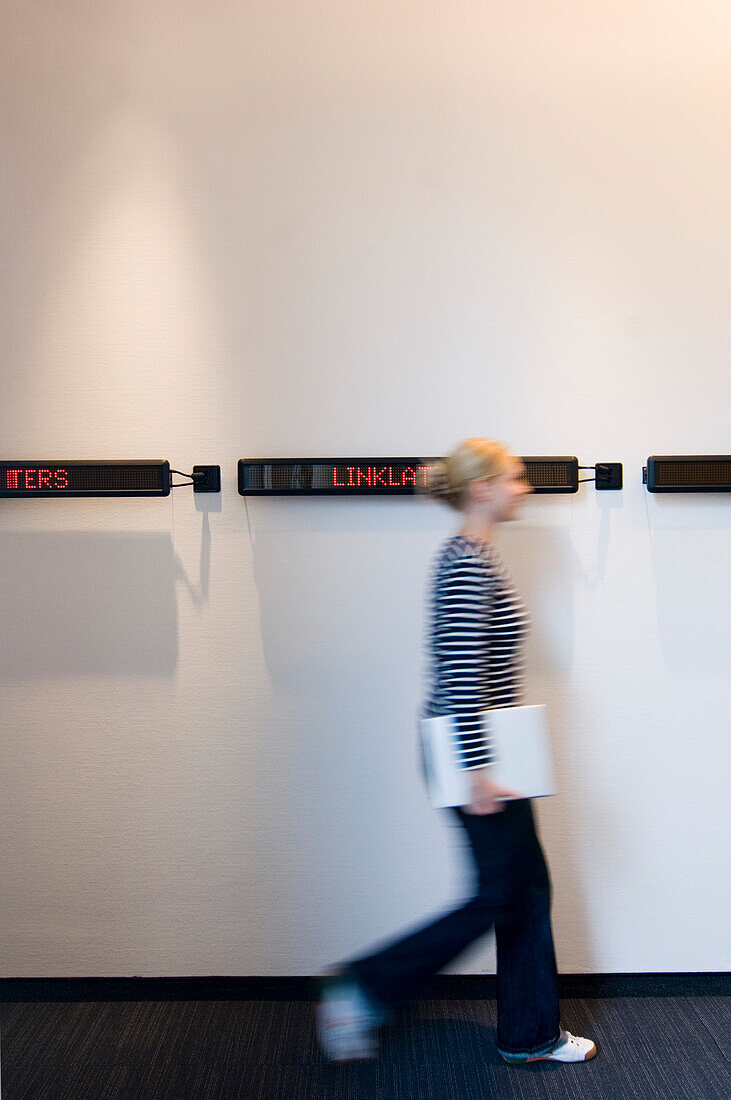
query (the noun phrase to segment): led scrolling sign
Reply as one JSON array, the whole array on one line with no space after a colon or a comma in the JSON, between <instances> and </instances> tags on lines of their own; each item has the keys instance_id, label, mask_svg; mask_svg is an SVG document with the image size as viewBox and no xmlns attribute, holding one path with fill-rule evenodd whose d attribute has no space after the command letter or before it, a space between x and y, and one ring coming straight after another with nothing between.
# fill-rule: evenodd
<instances>
[{"instance_id":1,"label":"led scrolling sign","mask_svg":"<svg viewBox=\"0 0 731 1100\"><path fill-rule=\"evenodd\" d=\"M171 487L169 462L161 460L108 462L94 461L53 462L49 461L28 462L24 461L0 462L0 497L125 496L168 496Z\"/></svg>"},{"instance_id":2,"label":"led scrolling sign","mask_svg":"<svg viewBox=\"0 0 731 1100\"><path fill-rule=\"evenodd\" d=\"M240 460L238 467L238 487L240 495L411 495L420 487L425 486L428 470L435 460L393 458L337 459L304 459Z\"/></svg>"},{"instance_id":3,"label":"led scrolling sign","mask_svg":"<svg viewBox=\"0 0 731 1100\"><path fill-rule=\"evenodd\" d=\"M290 459L240 460L238 466L238 492L244 496L283 495L412 495L426 485L428 471L439 459L393 458L321 458L317 459ZM527 479L536 493L572 493L578 491L578 460L574 457L561 458L524 458Z\"/></svg>"}]
</instances>

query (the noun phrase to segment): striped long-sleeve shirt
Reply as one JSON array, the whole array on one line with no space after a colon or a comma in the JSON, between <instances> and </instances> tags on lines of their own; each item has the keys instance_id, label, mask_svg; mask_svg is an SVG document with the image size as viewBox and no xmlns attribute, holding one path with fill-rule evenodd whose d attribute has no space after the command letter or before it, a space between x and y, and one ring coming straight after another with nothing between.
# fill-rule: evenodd
<instances>
[{"instance_id":1,"label":"striped long-sleeve shirt","mask_svg":"<svg viewBox=\"0 0 731 1100\"><path fill-rule=\"evenodd\" d=\"M463 766L468 769L483 767L492 762L491 746L480 713L493 707L517 705L522 689L522 644L529 625L527 613L494 546L458 534L449 539L438 554L431 585L431 617L429 626L430 686L425 711L427 715L452 714L456 720L458 749Z\"/></svg>"}]
</instances>

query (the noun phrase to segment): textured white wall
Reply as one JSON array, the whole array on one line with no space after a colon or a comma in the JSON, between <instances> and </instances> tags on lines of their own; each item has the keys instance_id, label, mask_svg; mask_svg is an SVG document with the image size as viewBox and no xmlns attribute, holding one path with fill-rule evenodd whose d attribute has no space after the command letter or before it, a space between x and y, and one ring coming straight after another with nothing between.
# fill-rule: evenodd
<instances>
[{"instance_id":1,"label":"textured white wall","mask_svg":"<svg viewBox=\"0 0 731 1100\"><path fill-rule=\"evenodd\" d=\"M415 715L421 692L423 586L431 556L452 519L424 501L242 500L234 490L239 456L440 454L466 434L494 435L524 454L576 453L582 462L624 461L625 492L531 499L523 520L504 531L503 549L534 616L528 698L550 704L562 792L539 809L556 888L555 927L563 971L721 970L729 967L727 829L731 497L649 497L640 482L647 454L729 452L729 67L731 16L726 2L512 3L321 3L105 0L92 6L64 0L6 10L0 81L5 118L1 453L6 458L164 457L185 471L198 461L222 464L223 496L196 499L184 488L167 500L0 501L2 971L4 975L309 974L446 904L464 889L452 830L427 808L415 764ZM459 962L469 972L492 967L489 944Z\"/></svg>"}]
</instances>

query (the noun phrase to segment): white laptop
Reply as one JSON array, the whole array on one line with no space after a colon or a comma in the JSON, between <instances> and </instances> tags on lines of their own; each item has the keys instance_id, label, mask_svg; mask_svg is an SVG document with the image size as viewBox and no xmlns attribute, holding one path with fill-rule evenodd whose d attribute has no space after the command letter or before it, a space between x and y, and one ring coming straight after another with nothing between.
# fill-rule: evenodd
<instances>
[{"instance_id":1,"label":"white laptop","mask_svg":"<svg viewBox=\"0 0 731 1100\"><path fill-rule=\"evenodd\" d=\"M556 793L545 705L496 708L484 712L483 716L494 753L494 759L489 772L491 780L525 797L541 797ZM421 735L430 801L434 808L466 805L470 800L470 781L468 772L460 765L457 756L456 724L453 716L446 715L421 720Z\"/></svg>"}]
</instances>

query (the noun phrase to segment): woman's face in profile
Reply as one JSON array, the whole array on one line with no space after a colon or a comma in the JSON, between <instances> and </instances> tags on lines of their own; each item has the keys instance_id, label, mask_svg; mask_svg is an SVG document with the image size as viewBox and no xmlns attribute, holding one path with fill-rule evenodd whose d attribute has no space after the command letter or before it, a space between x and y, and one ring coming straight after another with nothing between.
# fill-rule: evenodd
<instances>
[{"instance_id":1,"label":"woman's face in profile","mask_svg":"<svg viewBox=\"0 0 731 1100\"><path fill-rule=\"evenodd\" d=\"M524 462L519 458L511 456L506 470L494 478L492 482L494 493L493 499L495 506L495 519L499 522L512 520L518 517L524 497L532 492L532 487L526 479Z\"/></svg>"}]
</instances>

